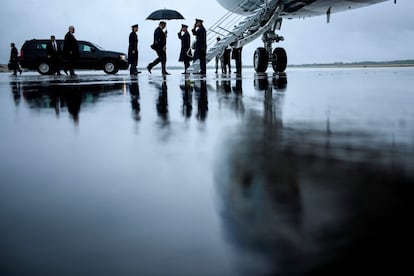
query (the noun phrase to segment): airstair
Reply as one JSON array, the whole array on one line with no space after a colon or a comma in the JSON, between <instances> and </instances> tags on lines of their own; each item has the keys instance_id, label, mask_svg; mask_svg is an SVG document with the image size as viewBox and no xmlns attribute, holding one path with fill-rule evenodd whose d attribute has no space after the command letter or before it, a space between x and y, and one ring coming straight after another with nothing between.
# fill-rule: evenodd
<instances>
[{"instance_id":1,"label":"airstair","mask_svg":"<svg viewBox=\"0 0 414 276\"><path fill-rule=\"evenodd\" d=\"M263 0L246 0L237 5L223 16L207 30L207 49L206 60L207 64L217 56L222 54L227 47L231 46L237 48L239 48L251 42L271 28L274 28L279 19L281 24L280 14L283 8L279 0L267 0L263 2ZM190 66L189 71L196 72L200 70L199 59ZM239 14L242 9L248 16ZM253 7L252 9L248 10L242 7ZM222 39L217 43L217 37Z\"/></svg>"}]
</instances>

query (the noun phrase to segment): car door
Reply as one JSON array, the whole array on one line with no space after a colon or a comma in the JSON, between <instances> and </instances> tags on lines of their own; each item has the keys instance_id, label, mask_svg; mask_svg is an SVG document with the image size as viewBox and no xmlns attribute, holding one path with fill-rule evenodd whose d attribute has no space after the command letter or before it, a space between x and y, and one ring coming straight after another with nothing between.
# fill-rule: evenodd
<instances>
[{"instance_id":1,"label":"car door","mask_svg":"<svg viewBox=\"0 0 414 276\"><path fill-rule=\"evenodd\" d=\"M81 41L79 43L78 41L79 47L79 58L76 62L76 67L82 69L97 69L98 67L99 62L99 58L97 54L97 50L95 46L87 42Z\"/></svg>"}]
</instances>

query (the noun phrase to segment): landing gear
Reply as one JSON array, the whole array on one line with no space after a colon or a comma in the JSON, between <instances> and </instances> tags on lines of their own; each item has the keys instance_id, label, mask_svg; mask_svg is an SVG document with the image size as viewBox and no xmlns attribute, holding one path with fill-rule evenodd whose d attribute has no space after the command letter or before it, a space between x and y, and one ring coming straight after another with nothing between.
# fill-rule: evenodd
<instances>
[{"instance_id":1,"label":"landing gear","mask_svg":"<svg viewBox=\"0 0 414 276\"><path fill-rule=\"evenodd\" d=\"M262 73L266 72L268 65L268 55L265 48L261 47L259 48L257 48L254 54L254 60L253 60L255 71L258 73Z\"/></svg>"},{"instance_id":2,"label":"landing gear","mask_svg":"<svg viewBox=\"0 0 414 276\"><path fill-rule=\"evenodd\" d=\"M256 73L262 73L266 72L269 62L272 64L273 70L277 73L281 73L285 71L287 66L287 54L284 48L279 47L274 49L272 53L269 58L269 55L264 47L260 47L256 49L254 54L254 58L253 62Z\"/></svg>"},{"instance_id":3,"label":"landing gear","mask_svg":"<svg viewBox=\"0 0 414 276\"><path fill-rule=\"evenodd\" d=\"M280 28L282 20L283 19L279 18L275 22L273 26L263 33L262 40L264 43L264 47L257 48L254 54L254 67L257 73L261 73L266 72L269 63L271 63L274 71L277 73L281 73L285 71L287 66L287 55L285 49L278 47L273 50L272 43L282 41L285 39L283 37L276 34L275 30Z\"/></svg>"},{"instance_id":4,"label":"landing gear","mask_svg":"<svg viewBox=\"0 0 414 276\"><path fill-rule=\"evenodd\" d=\"M272 59L272 65L274 72L283 72L286 70L287 64L287 54L284 48L281 48L279 47L274 49Z\"/></svg>"}]
</instances>

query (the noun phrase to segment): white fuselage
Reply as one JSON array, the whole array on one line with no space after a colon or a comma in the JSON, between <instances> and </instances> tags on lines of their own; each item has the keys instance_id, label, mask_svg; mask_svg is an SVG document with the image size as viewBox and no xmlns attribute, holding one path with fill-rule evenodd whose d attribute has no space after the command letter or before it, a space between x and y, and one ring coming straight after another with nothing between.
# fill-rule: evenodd
<instances>
[{"instance_id":1,"label":"white fuselage","mask_svg":"<svg viewBox=\"0 0 414 276\"><path fill-rule=\"evenodd\" d=\"M225 8L236 13L247 14L256 9L267 1L277 1L284 5L282 17L292 18L297 17L306 17L322 15L326 14L328 10L332 13L358 8L389 0L246 0L216 0Z\"/></svg>"}]
</instances>

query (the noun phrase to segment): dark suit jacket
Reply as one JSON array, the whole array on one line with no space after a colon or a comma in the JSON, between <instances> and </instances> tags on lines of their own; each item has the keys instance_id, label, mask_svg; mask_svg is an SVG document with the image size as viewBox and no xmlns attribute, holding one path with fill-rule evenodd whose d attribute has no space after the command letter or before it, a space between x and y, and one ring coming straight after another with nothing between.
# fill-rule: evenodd
<instances>
[{"instance_id":1,"label":"dark suit jacket","mask_svg":"<svg viewBox=\"0 0 414 276\"><path fill-rule=\"evenodd\" d=\"M132 55L132 51L135 51L136 54L138 50L138 39L137 34L133 31L132 31L129 36L129 40L128 55Z\"/></svg>"},{"instance_id":2,"label":"dark suit jacket","mask_svg":"<svg viewBox=\"0 0 414 276\"><path fill-rule=\"evenodd\" d=\"M153 44L155 48L155 50L162 50L166 45L166 36L163 30L159 27L154 31L154 42Z\"/></svg>"},{"instance_id":3,"label":"dark suit jacket","mask_svg":"<svg viewBox=\"0 0 414 276\"><path fill-rule=\"evenodd\" d=\"M60 56L61 55L61 51L60 44L56 41L55 40L57 49L56 52L53 48L52 42L50 41L49 41L46 46L46 49L47 55L53 58L56 58Z\"/></svg>"},{"instance_id":4,"label":"dark suit jacket","mask_svg":"<svg viewBox=\"0 0 414 276\"><path fill-rule=\"evenodd\" d=\"M67 58L73 59L79 57L79 49L78 42L74 36L69 32L65 35L63 50L63 55Z\"/></svg>"},{"instance_id":5,"label":"dark suit jacket","mask_svg":"<svg viewBox=\"0 0 414 276\"><path fill-rule=\"evenodd\" d=\"M133 31L132 31L129 36L128 58L128 62L136 66L138 58L138 39L137 34ZM132 52L135 51L134 53Z\"/></svg>"},{"instance_id":6,"label":"dark suit jacket","mask_svg":"<svg viewBox=\"0 0 414 276\"><path fill-rule=\"evenodd\" d=\"M193 33L196 37L196 43L194 56L194 60L196 60L200 58L200 56L204 56L205 57L207 49L207 46L206 31L204 27L205 26L200 26L197 30L193 29L192 31Z\"/></svg>"},{"instance_id":7,"label":"dark suit jacket","mask_svg":"<svg viewBox=\"0 0 414 276\"><path fill-rule=\"evenodd\" d=\"M18 51L16 47L12 47L11 51L10 56L9 62L17 62L18 60Z\"/></svg>"},{"instance_id":8,"label":"dark suit jacket","mask_svg":"<svg viewBox=\"0 0 414 276\"><path fill-rule=\"evenodd\" d=\"M18 51L16 47L13 47L11 50L9 64L10 62L10 68L9 68L10 70L17 69L18 69Z\"/></svg>"},{"instance_id":9,"label":"dark suit jacket","mask_svg":"<svg viewBox=\"0 0 414 276\"><path fill-rule=\"evenodd\" d=\"M186 32L183 34L182 35L180 31L178 34L178 37L181 41L181 49L179 59L179 61L185 61L193 59L187 55L187 53L190 48L190 42L191 40L189 32Z\"/></svg>"}]
</instances>

